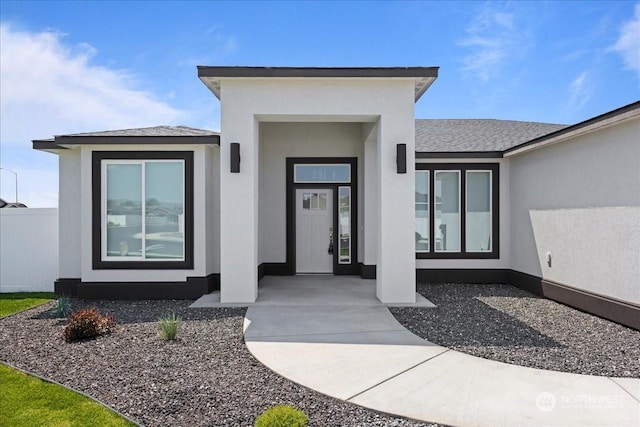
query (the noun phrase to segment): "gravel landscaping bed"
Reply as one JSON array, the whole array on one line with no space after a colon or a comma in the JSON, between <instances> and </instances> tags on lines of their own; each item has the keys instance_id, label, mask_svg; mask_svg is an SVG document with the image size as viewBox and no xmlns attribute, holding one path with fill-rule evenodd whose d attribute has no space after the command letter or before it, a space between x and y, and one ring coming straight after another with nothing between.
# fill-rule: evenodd
<instances>
[{"instance_id":1,"label":"gravel landscaping bed","mask_svg":"<svg viewBox=\"0 0 640 427\"><path fill-rule=\"evenodd\" d=\"M84 301L72 300L73 310L92 305L115 316L117 324L112 334L97 339L65 344L62 333L65 321L54 318L50 310L55 303L50 303L0 320L0 360L59 382L93 396L145 426L251 426L257 416L270 406L283 403L298 407L308 415L313 426L389 426L408 427L432 425L385 415L328 397L298 385L275 374L253 358L244 345L242 327L245 309L188 309L189 301ZM176 342L163 342L157 335L156 320L173 311L184 319Z\"/></svg>"},{"instance_id":2,"label":"gravel landscaping bed","mask_svg":"<svg viewBox=\"0 0 640 427\"><path fill-rule=\"evenodd\" d=\"M438 306L436 309L392 308L391 311L398 321L415 334L432 342L469 354L498 361L525 366L574 373L607 376L640 378L640 332L537 296L509 285L428 284L418 285L418 292Z\"/></svg>"}]
</instances>

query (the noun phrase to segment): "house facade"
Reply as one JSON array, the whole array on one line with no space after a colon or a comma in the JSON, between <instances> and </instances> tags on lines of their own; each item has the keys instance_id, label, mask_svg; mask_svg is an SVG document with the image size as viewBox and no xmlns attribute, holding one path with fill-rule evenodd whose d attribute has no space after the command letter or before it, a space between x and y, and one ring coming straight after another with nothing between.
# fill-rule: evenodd
<instances>
[{"instance_id":1,"label":"house facade","mask_svg":"<svg viewBox=\"0 0 640 427\"><path fill-rule=\"evenodd\" d=\"M33 140L35 149L56 152L60 163L60 266L56 292L87 298L196 298L217 288L225 303L251 303L257 299L260 278L266 275L320 274L355 275L376 280L376 296L384 303L414 303L417 281L510 283L629 325L637 318L640 301L640 170L640 102L572 126L492 120L415 120L414 105L439 75L436 67L386 68L316 68L198 67L199 78L221 103L221 133L181 127L159 127L56 136L53 140Z\"/></svg>"}]
</instances>

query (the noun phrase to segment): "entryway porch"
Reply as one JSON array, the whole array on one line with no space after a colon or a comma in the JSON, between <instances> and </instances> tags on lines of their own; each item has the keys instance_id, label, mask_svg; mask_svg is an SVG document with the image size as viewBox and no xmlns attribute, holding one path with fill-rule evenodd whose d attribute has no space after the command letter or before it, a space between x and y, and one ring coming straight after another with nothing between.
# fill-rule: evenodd
<instances>
[{"instance_id":1,"label":"entryway porch","mask_svg":"<svg viewBox=\"0 0 640 427\"><path fill-rule=\"evenodd\" d=\"M403 306L430 308L436 306L416 292L416 302L411 304L383 304L376 296L376 284L375 280L362 279L357 276L308 275L298 275L294 276L265 276L259 281L258 292L258 297L255 303L220 303L220 291L215 291L209 294L204 295L192 304L190 308L204 308L266 306Z\"/></svg>"}]
</instances>

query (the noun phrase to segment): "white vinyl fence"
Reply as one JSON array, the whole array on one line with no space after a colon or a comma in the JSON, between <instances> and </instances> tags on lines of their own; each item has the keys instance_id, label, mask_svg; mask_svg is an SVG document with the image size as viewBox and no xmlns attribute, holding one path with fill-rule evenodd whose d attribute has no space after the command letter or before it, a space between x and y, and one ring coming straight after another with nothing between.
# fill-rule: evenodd
<instances>
[{"instance_id":1,"label":"white vinyl fence","mask_svg":"<svg viewBox=\"0 0 640 427\"><path fill-rule=\"evenodd\" d=\"M58 277L58 208L5 208L0 210L0 292L37 291L53 291L53 283Z\"/></svg>"}]
</instances>

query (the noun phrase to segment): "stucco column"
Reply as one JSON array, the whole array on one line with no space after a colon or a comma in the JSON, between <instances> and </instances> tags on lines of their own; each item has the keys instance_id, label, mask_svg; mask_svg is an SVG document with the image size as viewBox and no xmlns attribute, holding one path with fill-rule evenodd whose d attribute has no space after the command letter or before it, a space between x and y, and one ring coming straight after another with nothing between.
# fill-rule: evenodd
<instances>
[{"instance_id":1,"label":"stucco column","mask_svg":"<svg viewBox=\"0 0 640 427\"><path fill-rule=\"evenodd\" d=\"M253 116L232 102L222 102L221 113L220 180L220 245L221 303L254 302L257 298L258 236L258 126ZM240 144L240 173L230 173L230 145L233 141Z\"/></svg>"},{"instance_id":2,"label":"stucco column","mask_svg":"<svg viewBox=\"0 0 640 427\"><path fill-rule=\"evenodd\" d=\"M400 111L396 114L382 115L379 125L377 152L378 182L378 230L376 294L383 303L415 303L415 220L414 216L415 156L413 103L407 112ZM399 142L407 145L406 173L398 175L396 165L396 146Z\"/></svg>"},{"instance_id":3,"label":"stucco column","mask_svg":"<svg viewBox=\"0 0 640 427\"><path fill-rule=\"evenodd\" d=\"M364 150L364 235L364 250L363 263L367 266L375 266L377 261L377 239L378 229L377 225L378 205L378 200L377 147L378 127L376 123L363 123Z\"/></svg>"}]
</instances>

